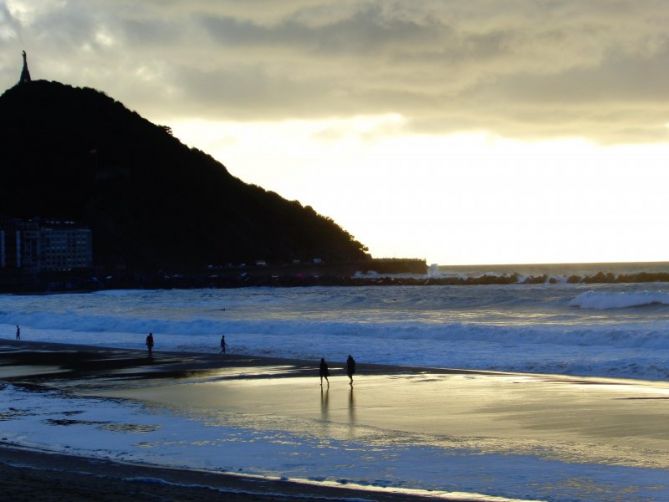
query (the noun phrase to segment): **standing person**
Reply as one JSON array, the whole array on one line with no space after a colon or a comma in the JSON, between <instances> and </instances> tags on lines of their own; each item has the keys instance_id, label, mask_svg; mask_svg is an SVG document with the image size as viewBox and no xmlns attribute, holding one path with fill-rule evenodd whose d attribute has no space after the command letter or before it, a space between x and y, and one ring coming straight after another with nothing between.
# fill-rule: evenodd
<instances>
[{"instance_id":1,"label":"standing person","mask_svg":"<svg viewBox=\"0 0 669 502\"><path fill-rule=\"evenodd\" d=\"M353 381L353 375L355 374L356 368L356 364L354 358L350 355L349 354L346 363L346 372L348 376L350 381L349 385L351 385L352 387Z\"/></svg>"},{"instance_id":2,"label":"standing person","mask_svg":"<svg viewBox=\"0 0 669 502\"><path fill-rule=\"evenodd\" d=\"M16 325L16 339L17 341L20 340L20 326L18 325Z\"/></svg>"},{"instance_id":3,"label":"standing person","mask_svg":"<svg viewBox=\"0 0 669 502\"><path fill-rule=\"evenodd\" d=\"M324 377L326 381L329 388L329 378L328 380L329 373L328 366L323 357L322 359L321 357L320 364L319 368L320 382L321 387Z\"/></svg>"},{"instance_id":4,"label":"standing person","mask_svg":"<svg viewBox=\"0 0 669 502\"><path fill-rule=\"evenodd\" d=\"M148 356L152 358L152 352L154 344L153 334L150 332L146 338L146 344L148 352Z\"/></svg>"},{"instance_id":5,"label":"standing person","mask_svg":"<svg viewBox=\"0 0 669 502\"><path fill-rule=\"evenodd\" d=\"M220 343L221 349L221 353L225 354L226 352L226 347L225 336L223 335L222 334Z\"/></svg>"}]
</instances>

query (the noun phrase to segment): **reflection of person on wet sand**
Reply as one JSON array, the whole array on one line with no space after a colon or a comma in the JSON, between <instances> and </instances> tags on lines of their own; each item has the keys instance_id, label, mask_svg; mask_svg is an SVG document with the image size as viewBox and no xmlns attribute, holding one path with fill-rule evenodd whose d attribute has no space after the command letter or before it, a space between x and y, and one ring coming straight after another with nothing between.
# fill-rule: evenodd
<instances>
[{"instance_id":1,"label":"reflection of person on wet sand","mask_svg":"<svg viewBox=\"0 0 669 502\"><path fill-rule=\"evenodd\" d=\"M328 380L329 373L328 366L323 357L322 359L321 357L319 369L320 381L320 385L322 386L323 381L324 377L326 381L329 388L329 378Z\"/></svg>"},{"instance_id":2,"label":"reflection of person on wet sand","mask_svg":"<svg viewBox=\"0 0 669 502\"><path fill-rule=\"evenodd\" d=\"M20 326L18 325L16 325L16 340L20 340Z\"/></svg>"},{"instance_id":3,"label":"reflection of person on wet sand","mask_svg":"<svg viewBox=\"0 0 669 502\"><path fill-rule=\"evenodd\" d=\"M321 419L327 419L329 408L329 389L327 386L324 391L321 385Z\"/></svg>"},{"instance_id":4,"label":"reflection of person on wet sand","mask_svg":"<svg viewBox=\"0 0 669 502\"><path fill-rule=\"evenodd\" d=\"M146 344L148 352L148 356L152 358L152 352L154 344L153 334L150 332L146 338Z\"/></svg>"},{"instance_id":5,"label":"reflection of person on wet sand","mask_svg":"<svg viewBox=\"0 0 669 502\"><path fill-rule=\"evenodd\" d=\"M225 354L226 352L226 346L225 337L224 334L221 338L220 344L221 348L221 353Z\"/></svg>"},{"instance_id":6,"label":"reflection of person on wet sand","mask_svg":"<svg viewBox=\"0 0 669 502\"><path fill-rule=\"evenodd\" d=\"M355 373L356 369L356 365L355 361L351 355L348 355L348 357L346 363L346 371L350 381L348 384L352 386L353 382L353 376Z\"/></svg>"},{"instance_id":7,"label":"reflection of person on wet sand","mask_svg":"<svg viewBox=\"0 0 669 502\"><path fill-rule=\"evenodd\" d=\"M356 420L355 415L355 406L353 388L352 386L350 387L348 405L349 423L354 424Z\"/></svg>"}]
</instances>

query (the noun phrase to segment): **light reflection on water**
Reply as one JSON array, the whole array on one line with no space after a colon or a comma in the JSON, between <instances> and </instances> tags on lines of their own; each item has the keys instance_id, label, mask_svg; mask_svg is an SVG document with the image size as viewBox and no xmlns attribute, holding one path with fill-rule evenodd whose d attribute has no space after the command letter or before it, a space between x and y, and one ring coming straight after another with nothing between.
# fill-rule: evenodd
<instances>
[{"instance_id":1,"label":"light reflection on water","mask_svg":"<svg viewBox=\"0 0 669 502\"><path fill-rule=\"evenodd\" d=\"M273 366L238 366L219 368L213 370L209 370L204 373L206 379L211 379L251 377L259 377L264 376L266 377L282 375L289 375L297 373L299 371L294 365L275 365Z\"/></svg>"},{"instance_id":2,"label":"light reflection on water","mask_svg":"<svg viewBox=\"0 0 669 502\"><path fill-rule=\"evenodd\" d=\"M506 492L517 497L528 496L553 500L615 500L620 493L630 494L632 501L640 484L646 492L668 493L659 474L635 471L630 473L614 467L609 470L583 464L587 448L574 452L575 465L571 466L521 456L518 449L513 457L467 449L467 438L446 437L443 444L436 443L434 436L356 425L355 429L368 431L368 436L351 436L340 442L334 437L338 431L351 425L329 420L330 429L313 427L307 434L299 432L301 426L308 426L309 420L289 416L283 421L276 415L240 414L238 427L223 427L223 413L219 411L180 411L206 427L165 414L165 406L156 404L149 410L126 403L58 396L51 392L40 401L24 392L14 392L12 405L24 407L15 400L27 398L39 421L17 414L5 418L15 423L24 420L32 432L37 424L41 427L38 443L46 440L71 452L105 456L119 460L139 461L214 471L231 470L301 479L310 478L313 485L340 480L351 486L358 480L370 484L393 487L396 492L435 495L433 491L404 489L408 486L439 490L468 489L483 492ZM356 415L375 403L368 398L379 392L373 379L362 378L353 393L336 379L330 388L332 411L344 406L350 414L350 399L354 396ZM312 380L309 394L303 396L317 409L321 400ZM434 374L415 379L421 386L447 382ZM488 452L501 452L506 445L494 445L491 437ZM471 493L461 493L462 500L479 500ZM224 391L225 385L211 385L209 390ZM294 430L280 427L293 419ZM69 434L54 435L54 429L68 430ZM35 441L34 436L25 436L22 428L17 428L22 437ZM457 493L437 491L455 499ZM62 419L63 410L75 418ZM524 377L519 378L525 385L531 382ZM620 480L614 476L622 472L625 476ZM44 400L65 400L61 404Z\"/></svg>"},{"instance_id":3,"label":"light reflection on water","mask_svg":"<svg viewBox=\"0 0 669 502\"><path fill-rule=\"evenodd\" d=\"M44 366L42 365L38 366L16 365L0 365L0 379L23 377L61 373L69 371L58 366Z\"/></svg>"},{"instance_id":4,"label":"light reflection on water","mask_svg":"<svg viewBox=\"0 0 669 502\"><path fill-rule=\"evenodd\" d=\"M425 373L411 377L361 376L351 389L342 377L331 378L330 388L318 386L317 377L227 380L214 377L209 381L177 386L170 385L110 394L144 400L205 422L211 426L224 426L266 431L270 436L280 431L326 444L330 441L359 441L371 448L426 446L455 451L465 450L491 454L526 454L553 460L610 464L669 469L669 444L665 424L669 411L669 384L641 383L612 380L580 380L575 378L521 375L450 375Z\"/></svg>"}]
</instances>

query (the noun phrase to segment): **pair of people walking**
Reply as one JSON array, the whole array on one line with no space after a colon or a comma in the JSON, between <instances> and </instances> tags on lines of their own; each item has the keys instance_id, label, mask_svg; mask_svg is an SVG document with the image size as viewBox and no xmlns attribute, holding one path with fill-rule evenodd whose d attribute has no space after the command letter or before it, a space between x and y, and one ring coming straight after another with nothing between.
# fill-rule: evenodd
<instances>
[{"instance_id":1,"label":"pair of people walking","mask_svg":"<svg viewBox=\"0 0 669 502\"><path fill-rule=\"evenodd\" d=\"M349 379L349 385L353 386L353 376L356 371L356 364L354 358L350 355L349 355L346 362L346 373ZM321 358L319 367L320 385L323 386L323 379L325 379L329 387L329 369L327 364L324 358Z\"/></svg>"}]
</instances>

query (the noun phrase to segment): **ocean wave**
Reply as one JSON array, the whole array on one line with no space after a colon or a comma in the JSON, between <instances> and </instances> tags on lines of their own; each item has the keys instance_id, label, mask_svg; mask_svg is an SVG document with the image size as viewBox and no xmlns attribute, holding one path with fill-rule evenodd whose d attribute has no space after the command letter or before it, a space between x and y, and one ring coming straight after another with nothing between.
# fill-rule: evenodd
<instances>
[{"instance_id":1,"label":"ocean wave","mask_svg":"<svg viewBox=\"0 0 669 502\"><path fill-rule=\"evenodd\" d=\"M664 285L637 287L618 285L564 285L560 286L534 285L487 286L472 288L441 286L424 288L408 287L379 288L375 287L213 290L150 290L115 292L110 294L28 295L0 295L0 338L14 339L15 325L20 323L25 340L75 343L143 349L146 332L154 332L157 350L218 351L220 336L225 333L231 352L308 359L324 358L342 362L350 352L360 361L413 366L430 366L648 378L669 378L669 308L648 308L644 305L669 305L669 289Z\"/></svg>"},{"instance_id":2,"label":"ocean wave","mask_svg":"<svg viewBox=\"0 0 669 502\"><path fill-rule=\"evenodd\" d=\"M70 311L61 313L49 312L22 312L0 313L0 325L8 336L13 335L13 326L19 324L28 329L68 332L79 336L84 344L86 339L104 340L121 334L133 336L152 332L181 340L183 336L195 343L198 338L205 339L225 334L247 339L256 339L259 346L281 340L307 347L315 341L326 343L346 340L358 344L367 344L383 349L389 344L406 350L408 344L418 344L428 351L439 345L478 343L492 343L520 347L543 345L585 347L602 346L624 348L637 347L669 349L669 320L655 320L650 323L641 321L634 323L629 321L624 324L592 322L575 324L550 322L546 324L466 322L434 322L417 320L373 322L367 320L303 319L211 319L196 317L185 319L161 319L153 317L78 314Z\"/></svg>"},{"instance_id":3,"label":"ocean wave","mask_svg":"<svg viewBox=\"0 0 669 502\"><path fill-rule=\"evenodd\" d=\"M601 310L622 309L654 305L669 305L669 293L644 291L640 292L601 292L589 291L579 295L569 303L570 306L584 309Z\"/></svg>"}]
</instances>

